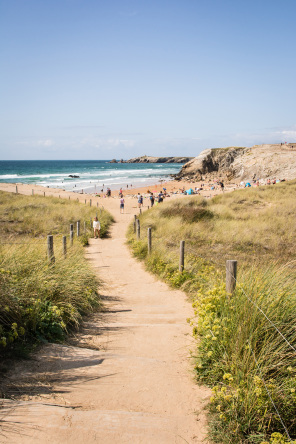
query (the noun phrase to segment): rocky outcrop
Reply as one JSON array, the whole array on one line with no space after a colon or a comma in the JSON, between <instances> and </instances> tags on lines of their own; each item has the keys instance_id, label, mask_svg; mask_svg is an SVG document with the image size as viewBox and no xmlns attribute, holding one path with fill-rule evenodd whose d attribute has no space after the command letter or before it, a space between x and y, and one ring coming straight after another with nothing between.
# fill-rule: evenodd
<instances>
[{"instance_id":1,"label":"rocky outcrop","mask_svg":"<svg viewBox=\"0 0 296 444\"><path fill-rule=\"evenodd\" d=\"M289 179L296 178L296 142L288 144L257 145L250 148L242 147L235 147L212 149L204 150L201 154L185 164L177 175L173 176L178 180L182 180L187 178L191 180L201 180L205 178L216 178L218 177L230 180L237 179L243 180L248 179L282 178Z\"/></svg>"},{"instance_id":2,"label":"rocky outcrop","mask_svg":"<svg viewBox=\"0 0 296 444\"><path fill-rule=\"evenodd\" d=\"M177 163L184 164L194 158L190 157L164 157L144 156L140 156L142 157L137 157L126 161L126 163Z\"/></svg>"}]
</instances>

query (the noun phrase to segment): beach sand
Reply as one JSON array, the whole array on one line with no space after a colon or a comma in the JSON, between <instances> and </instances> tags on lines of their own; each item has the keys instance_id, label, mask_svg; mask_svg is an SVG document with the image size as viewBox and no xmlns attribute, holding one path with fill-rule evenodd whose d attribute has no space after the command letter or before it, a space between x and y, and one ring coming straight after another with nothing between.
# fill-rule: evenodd
<instances>
[{"instance_id":1,"label":"beach sand","mask_svg":"<svg viewBox=\"0 0 296 444\"><path fill-rule=\"evenodd\" d=\"M215 182L198 182L176 181L172 180L138 188L128 188L122 189L122 193L126 199L136 199L138 193L142 194L144 198L144 207L149 206L150 202L148 200L150 191L157 196L165 187L167 196L164 198L167 199L185 197L182 190L194 189L198 189L197 194L205 198L210 198L222 193L220 186ZM26 184L0 183L0 190L15 193L17 188L19 193L26 195L30 195L34 194L57 197L75 200L85 203L92 199L92 205L103 206L111 211L118 207L118 200L120 196L120 190L112 190L111 194L111 198L107 198L105 193L100 193L84 194L71 191L67 191L57 188L49 188L38 185ZM229 192L238 188L238 185L234 183L229 184L225 184L224 192ZM210 189L213 185L216 189ZM201 190L202 183L204 185Z\"/></svg>"}]
</instances>

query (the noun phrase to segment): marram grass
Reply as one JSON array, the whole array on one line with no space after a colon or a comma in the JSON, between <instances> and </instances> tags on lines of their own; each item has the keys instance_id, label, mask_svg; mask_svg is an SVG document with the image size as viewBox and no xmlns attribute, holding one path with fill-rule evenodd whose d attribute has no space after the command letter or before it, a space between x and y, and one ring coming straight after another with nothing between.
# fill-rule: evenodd
<instances>
[{"instance_id":1,"label":"marram grass","mask_svg":"<svg viewBox=\"0 0 296 444\"><path fill-rule=\"evenodd\" d=\"M88 244L88 237L93 235L90 223L98 210L76 202L53 198L37 196L23 196L0 192L0 209L1 219L0 232L1 236L0 249L0 353L2 357L9 353L13 355L20 345L40 341L62 341L70 329L76 328L80 323L82 316L100 307L100 297L98 293L99 282L84 255L83 245ZM76 238L76 225L74 225L75 234L73 246L70 246L69 237L70 224L74 224L77 220L81 221L82 237ZM54 250L55 262L51 263L47 256L47 234L54 234ZM103 210L100 215L103 236L107 235L112 216ZM63 253L62 235L68 235L66 258ZM86 220L86 233L83 233Z\"/></svg>"},{"instance_id":2,"label":"marram grass","mask_svg":"<svg viewBox=\"0 0 296 444\"><path fill-rule=\"evenodd\" d=\"M196 339L196 349L191 352L196 361L196 377L199 382L207 384L213 388L213 395L209 404L210 438L213 442L237 444L287 443L296 438L296 344L295 314L296 310L295 258L294 240L296 235L295 214L296 181L224 194L207 201L199 197L189 197L164 203L141 215L141 239L137 241L131 226L128 233L128 240L134 254L145 261L147 268L161 277L174 287L181 288L189 294L193 302L195 317L188 319ZM227 259L238 259L238 283L235 293L231 296L225 291L225 264ZM181 274L178 269L180 239L185 241L185 270ZM152 254L148 257L146 233L148 226L152 226ZM276 329L287 339L287 343Z\"/></svg>"},{"instance_id":3,"label":"marram grass","mask_svg":"<svg viewBox=\"0 0 296 444\"><path fill-rule=\"evenodd\" d=\"M68 329L79 325L81 315L89 312L99 305L99 296L97 292L98 284L93 272L85 260L83 254L83 247L77 242L68 251L66 259L61 255L55 257L55 263L51 264L47 259L44 249L44 245L36 246L27 245L1 248L0 253L0 277L1 295L0 318L0 340L3 347L10 345L12 347L16 339L31 339L35 337L41 340L62 340Z\"/></svg>"}]
</instances>

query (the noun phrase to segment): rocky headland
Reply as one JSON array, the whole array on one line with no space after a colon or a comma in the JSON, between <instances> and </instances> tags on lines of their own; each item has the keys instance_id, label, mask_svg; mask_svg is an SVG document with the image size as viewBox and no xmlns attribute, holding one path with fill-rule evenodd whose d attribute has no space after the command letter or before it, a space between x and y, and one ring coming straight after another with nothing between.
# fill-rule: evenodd
<instances>
[{"instance_id":1,"label":"rocky headland","mask_svg":"<svg viewBox=\"0 0 296 444\"><path fill-rule=\"evenodd\" d=\"M184 164L189 161L193 159L193 157L162 157L148 156L144 155L144 156L137 157L127 160L125 160L121 159L121 160L117 162L115 159L111 160L110 164L111 163L176 163Z\"/></svg>"},{"instance_id":2,"label":"rocky headland","mask_svg":"<svg viewBox=\"0 0 296 444\"><path fill-rule=\"evenodd\" d=\"M274 178L287 180L296 178L296 142L287 144L272 144L256 145L252 147L234 147L205 149L201 154L184 164L180 172L173 177L177 180L188 180L192 181L207 180L214 178L222 178L226 180L245 180Z\"/></svg>"}]
</instances>

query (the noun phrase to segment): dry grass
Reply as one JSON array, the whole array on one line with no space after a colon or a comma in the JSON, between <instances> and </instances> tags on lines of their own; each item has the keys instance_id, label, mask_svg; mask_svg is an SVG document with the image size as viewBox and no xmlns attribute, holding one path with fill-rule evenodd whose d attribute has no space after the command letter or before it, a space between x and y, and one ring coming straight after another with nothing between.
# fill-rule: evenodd
<instances>
[{"instance_id":1,"label":"dry grass","mask_svg":"<svg viewBox=\"0 0 296 444\"><path fill-rule=\"evenodd\" d=\"M8 193L0 192L0 233L1 237L0 252L0 356L6 356L7 352L15 354L19 346L25 347L27 342L63 340L68 330L79 325L82 315L89 313L100 305L100 297L98 293L99 282L89 264L85 259L83 247L92 233L90 222L98 210L78 203L50 197L16 195ZM68 238L67 255L63 255L62 235L69 235L70 225L81 220L81 232L85 231L83 221L87 222L87 232L79 237L74 236L74 244L71 248ZM101 231L103 236L107 235L113 217L104 210L100 215ZM47 257L47 234L54 234L54 249L55 263L50 263Z\"/></svg>"},{"instance_id":2,"label":"dry grass","mask_svg":"<svg viewBox=\"0 0 296 444\"><path fill-rule=\"evenodd\" d=\"M242 265L251 263L262 264L274 260L284 263L291 260L296 259L294 244L296 233L296 226L294 222L296 211L296 181L270 186L240 190L217 196L210 200L205 200L197 196L187 197L178 201L165 202L141 217L142 233L150 225L153 230L153 237L171 242L174 247L181 240L185 240L187 249L194 250L199 255L218 264L224 265L226 259L237 259Z\"/></svg>"},{"instance_id":3,"label":"dry grass","mask_svg":"<svg viewBox=\"0 0 296 444\"><path fill-rule=\"evenodd\" d=\"M186 197L182 200L166 202L141 216L141 241L136 241L131 228L128 234L129 240L135 255L145 259L147 267L172 285L188 292L192 298L196 316L190 320L197 340L196 349L193 353L196 357L196 376L202 382L215 386L210 406L211 437L215 442L257 444L269 438L273 444L286 443L285 432L267 392L267 386L292 439L296 437L296 370L295 353L274 328L275 325L296 349L295 313L296 307L296 255L294 251L296 200L296 181L270 186L239 190L207 200L197 197ZM225 292L225 263L227 259L238 259L238 282L236 291L232 298ZM185 271L179 274L178 267L180 240L185 240ZM152 254L147 256L146 228L152 227ZM267 320L251 301L259 307L271 321ZM274 431L282 433L270 436Z\"/></svg>"}]
</instances>

